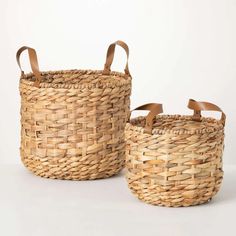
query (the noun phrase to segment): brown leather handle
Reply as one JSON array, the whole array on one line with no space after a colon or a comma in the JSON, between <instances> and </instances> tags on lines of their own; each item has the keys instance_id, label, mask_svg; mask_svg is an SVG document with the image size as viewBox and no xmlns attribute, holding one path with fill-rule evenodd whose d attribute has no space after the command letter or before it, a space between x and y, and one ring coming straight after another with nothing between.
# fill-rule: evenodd
<instances>
[{"instance_id":1,"label":"brown leather handle","mask_svg":"<svg viewBox=\"0 0 236 236\"><path fill-rule=\"evenodd\" d=\"M28 52L31 68L34 75L36 79L34 86L39 87L40 82L42 77L41 78L41 74L39 70L37 55L35 49L26 46L22 46L17 52L16 55L16 59L19 67L21 71L21 74L24 75L24 71L22 69L20 61L20 56L23 51L28 50Z\"/></svg>"},{"instance_id":2,"label":"brown leather handle","mask_svg":"<svg viewBox=\"0 0 236 236\"><path fill-rule=\"evenodd\" d=\"M118 45L122 47L125 51L127 56L127 60L125 68L125 70L124 70L126 75L130 76L130 74L128 66L129 50L128 45L124 42L120 40L117 41L111 44L110 45L108 48L106 58L106 62L105 62L103 74L109 74L111 70L110 69L112 63L114 58L115 49L116 45Z\"/></svg>"},{"instance_id":3,"label":"brown leather handle","mask_svg":"<svg viewBox=\"0 0 236 236\"><path fill-rule=\"evenodd\" d=\"M148 103L150 104L145 104L136 108L130 112L137 110L148 110L150 111L146 117L145 132L151 134L152 132L153 121L156 115L157 115L163 112L163 109L162 104L154 103Z\"/></svg>"},{"instance_id":4,"label":"brown leather handle","mask_svg":"<svg viewBox=\"0 0 236 236\"><path fill-rule=\"evenodd\" d=\"M193 119L193 120L198 121L202 120L201 119L201 111L218 111L222 113L221 117L221 121L224 126L225 124L226 116L224 112L216 105L208 102L198 102L192 99L189 99L188 108L194 110Z\"/></svg>"}]
</instances>

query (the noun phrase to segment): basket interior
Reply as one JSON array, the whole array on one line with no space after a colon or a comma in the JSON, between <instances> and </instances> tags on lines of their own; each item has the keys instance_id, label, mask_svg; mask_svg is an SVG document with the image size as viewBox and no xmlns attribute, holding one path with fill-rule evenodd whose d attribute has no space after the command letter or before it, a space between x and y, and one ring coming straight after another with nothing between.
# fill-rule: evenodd
<instances>
[{"instance_id":1,"label":"basket interior","mask_svg":"<svg viewBox=\"0 0 236 236\"><path fill-rule=\"evenodd\" d=\"M223 129L223 125L222 125L221 121L213 118L201 118L201 121L194 121L192 116L172 115L159 115L154 119L153 124L153 133L195 133L212 132L216 130ZM130 120L130 124L134 127L139 128L144 128L146 123L146 117L141 116Z\"/></svg>"},{"instance_id":2,"label":"basket interior","mask_svg":"<svg viewBox=\"0 0 236 236\"><path fill-rule=\"evenodd\" d=\"M125 74L118 72L112 72L111 71L109 75L104 75L102 70L63 70L59 71L53 71L41 72L42 79L40 83L41 87L43 85L47 87L58 85L68 85L66 86L80 85L87 86L85 85L91 86L101 84L113 84L115 85L120 84L124 84L130 81L131 78L126 76ZM22 76L21 78L24 82L31 83L33 84L35 80L35 76L31 73Z\"/></svg>"}]
</instances>

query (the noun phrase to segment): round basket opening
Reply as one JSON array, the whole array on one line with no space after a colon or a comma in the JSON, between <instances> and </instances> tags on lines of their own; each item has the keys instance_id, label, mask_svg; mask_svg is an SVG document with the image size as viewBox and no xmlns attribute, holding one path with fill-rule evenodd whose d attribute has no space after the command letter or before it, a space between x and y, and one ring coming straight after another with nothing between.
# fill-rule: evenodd
<instances>
[{"instance_id":1,"label":"round basket opening","mask_svg":"<svg viewBox=\"0 0 236 236\"><path fill-rule=\"evenodd\" d=\"M191 133L197 133L212 132L216 130L223 130L223 126L220 120L217 120L213 118L206 118L202 117L200 121L194 121L192 116L170 115L157 115L153 122L152 134L174 133L178 134ZM146 122L146 117L141 116L130 120L130 125L134 128L141 129L139 128L144 129Z\"/></svg>"},{"instance_id":2,"label":"round basket opening","mask_svg":"<svg viewBox=\"0 0 236 236\"><path fill-rule=\"evenodd\" d=\"M62 70L60 71L53 71L41 72L42 80L41 78L40 87L61 87L66 86L66 88L71 87L77 86L88 87L101 86L105 85L107 86L111 85L116 86L129 83L131 78L122 73L118 72L110 72L109 75L104 75L102 70ZM29 73L22 76L21 81L32 85L35 81L35 77L33 73Z\"/></svg>"}]
</instances>

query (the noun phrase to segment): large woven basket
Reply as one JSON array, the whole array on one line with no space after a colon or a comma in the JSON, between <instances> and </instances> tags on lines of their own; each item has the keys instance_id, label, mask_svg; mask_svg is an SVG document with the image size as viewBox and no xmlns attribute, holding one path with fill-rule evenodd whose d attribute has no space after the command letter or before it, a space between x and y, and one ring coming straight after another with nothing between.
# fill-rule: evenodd
<instances>
[{"instance_id":1,"label":"large woven basket","mask_svg":"<svg viewBox=\"0 0 236 236\"><path fill-rule=\"evenodd\" d=\"M86 180L89 179L106 178L116 174L123 168L125 157L125 148L124 131L129 112L131 88L131 78L128 67L128 59L125 69L125 73L111 72L110 67L114 58L115 46L119 45L125 50L128 58L129 50L127 45L121 41L117 41L109 46L106 59L104 70L72 70L41 72L39 70L37 56L34 49L27 47L20 48L17 53L17 61L21 70L20 88L21 100L21 158L25 166L34 173L39 176L56 179ZM24 50L28 50L31 67L33 73L25 74L21 68L20 61L20 55Z\"/></svg>"},{"instance_id":2,"label":"large woven basket","mask_svg":"<svg viewBox=\"0 0 236 236\"><path fill-rule=\"evenodd\" d=\"M150 113L146 117L138 117L130 120L126 127L126 138L127 142L126 149L126 156L127 176L128 185L132 192L142 201L155 205L174 207L195 205L207 202L218 192L223 177L222 162L222 156L224 145L224 133L225 115L220 108L213 104L205 102L197 102L190 99L188 107L194 110L194 116L168 115L156 115L162 112L162 106L159 104L147 104L137 108L134 110L150 110ZM201 110L219 111L223 113L220 120L201 117Z\"/></svg>"}]
</instances>

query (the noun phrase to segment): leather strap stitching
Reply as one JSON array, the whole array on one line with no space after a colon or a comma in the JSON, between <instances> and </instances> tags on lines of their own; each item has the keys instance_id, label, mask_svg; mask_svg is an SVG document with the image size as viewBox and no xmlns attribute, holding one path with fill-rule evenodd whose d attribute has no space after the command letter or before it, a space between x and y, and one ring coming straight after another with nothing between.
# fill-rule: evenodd
<instances>
[{"instance_id":1,"label":"leather strap stitching","mask_svg":"<svg viewBox=\"0 0 236 236\"><path fill-rule=\"evenodd\" d=\"M28 50L28 54L31 67L33 73L36 79L34 83L34 86L39 87L40 82L42 78L39 69L37 55L35 49L25 46L23 46L17 51L16 56L17 63L21 71L21 74L23 77L24 73L24 72L21 66L20 59L21 53L26 50Z\"/></svg>"},{"instance_id":2,"label":"leather strap stitching","mask_svg":"<svg viewBox=\"0 0 236 236\"><path fill-rule=\"evenodd\" d=\"M145 104L136 108L130 112L137 110L148 110L150 111L146 117L146 122L144 132L149 134L153 133L152 132L153 121L156 116L157 115L163 112L163 109L162 104L154 103L148 103L150 104Z\"/></svg>"},{"instance_id":3,"label":"leather strap stitching","mask_svg":"<svg viewBox=\"0 0 236 236\"><path fill-rule=\"evenodd\" d=\"M198 102L192 99L189 99L188 108L194 110L193 119L193 120L198 121L202 120L201 119L201 111L218 111L222 113L221 117L221 121L224 126L225 124L226 116L224 112L223 112L221 108L216 105L212 103L206 102Z\"/></svg>"},{"instance_id":4,"label":"leather strap stitching","mask_svg":"<svg viewBox=\"0 0 236 236\"><path fill-rule=\"evenodd\" d=\"M127 60L126 65L124 71L127 76L131 76L130 74L128 65L129 51L128 45L124 42L120 40L117 41L111 44L110 45L108 48L106 58L106 62L105 62L103 74L107 74L106 75L110 73L111 69L110 69L113 62L115 51L116 45L118 45L122 47L125 51L127 56Z\"/></svg>"}]
</instances>

